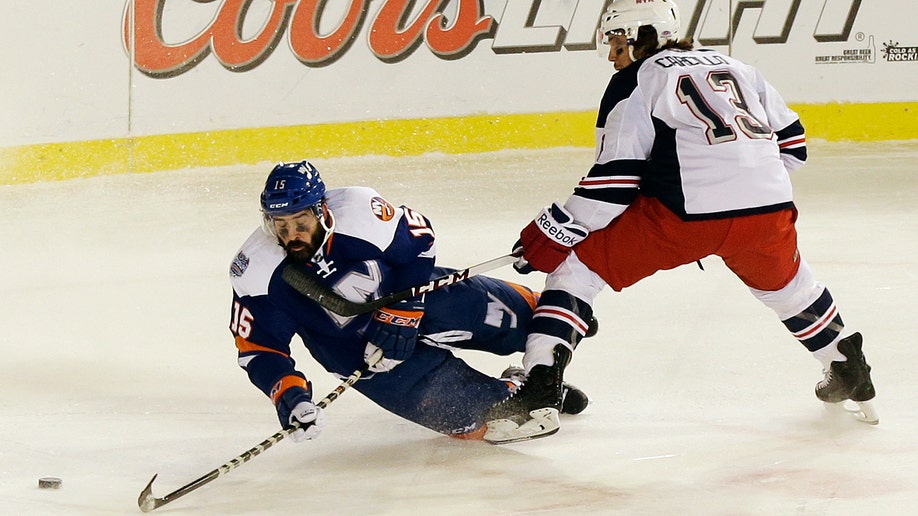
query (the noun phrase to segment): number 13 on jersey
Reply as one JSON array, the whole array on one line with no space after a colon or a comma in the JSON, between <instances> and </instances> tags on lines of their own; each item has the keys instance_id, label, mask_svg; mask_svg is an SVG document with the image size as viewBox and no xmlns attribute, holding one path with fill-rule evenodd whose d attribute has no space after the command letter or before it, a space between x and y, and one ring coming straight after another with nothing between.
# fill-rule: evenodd
<instances>
[{"instance_id":1,"label":"number 13 on jersey","mask_svg":"<svg viewBox=\"0 0 918 516\"><path fill-rule=\"evenodd\" d=\"M741 132L751 139L770 139L773 133L772 129L753 115L749 110L749 106L736 78L733 74L725 70L708 72L706 79L708 95L726 93L732 110L721 114L711 106L715 105L703 93L691 75L683 75L678 78L677 94L681 102L689 108L695 117L707 124L706 136L710 145L736 140L737 135L732 125L727 122L727 118L734 119Z\"/></svg>"}]
</instances>

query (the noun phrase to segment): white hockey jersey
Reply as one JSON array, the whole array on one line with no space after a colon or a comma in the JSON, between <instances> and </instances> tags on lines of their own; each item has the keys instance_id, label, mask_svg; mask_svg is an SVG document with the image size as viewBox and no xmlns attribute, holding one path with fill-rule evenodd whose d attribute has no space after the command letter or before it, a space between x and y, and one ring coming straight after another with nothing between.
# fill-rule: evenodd
<instances>
[{"instance_id":1,"label":"white hockey jersey","mask_svg":"<svg viewBox=\"0 0 918 516\"><path fill-rule=\"evenodd\" d=\"M793 206L789 173L806 160L805 135L797 114L790 110L778 93L755 68L715 51L669 49L634 63L613 76L603 97L597 121L597 157L594 165L565 204L578 222L593 230L603 227L623 212L638 194L655 197L684 220L720 218L775 211Z\"/></svg>"}]
</instances>

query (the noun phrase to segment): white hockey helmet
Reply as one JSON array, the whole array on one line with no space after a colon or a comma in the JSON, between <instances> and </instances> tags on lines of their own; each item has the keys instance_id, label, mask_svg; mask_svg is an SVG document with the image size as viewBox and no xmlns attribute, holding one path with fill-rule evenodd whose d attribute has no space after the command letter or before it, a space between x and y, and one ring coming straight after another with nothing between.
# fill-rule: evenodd
<instances>
[{"instance_id":1,"label":"white hockey helmet","mask_svg":"<svg viewBox=\"0 0 918 516\"><path fill-rule=\"evenodd\" d=\"M649 25L655 27L658 37L659 45L662 46L670 40L678 40L680 32L680 17L677 5L671 0L613 0L603 16L597 34L597 50L601 55L607 55L608 47L605 54L599 45L608 45L608 36L615 34L625 35L630 46L637 40L639 27Z\"/></svg>"}]
</instances>

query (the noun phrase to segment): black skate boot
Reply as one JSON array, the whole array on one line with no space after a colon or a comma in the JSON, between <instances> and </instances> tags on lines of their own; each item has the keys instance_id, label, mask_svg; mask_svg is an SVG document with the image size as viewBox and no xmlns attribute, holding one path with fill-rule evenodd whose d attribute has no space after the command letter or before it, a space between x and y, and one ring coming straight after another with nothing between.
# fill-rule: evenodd
<instances>
[{"instance_id":1,"label":"black skate boot","mask_svg":"<svg viewBox=\"0 0 918 516\"><path fill-rule=\"evenodd\" d=\"M556 345L553 351L555 363L550 366L540 365L534 366L525 381L512 396L490 408L484 418L488 428L483 440L496 444L503 444L547 436L556 433L560 427L558 415L563 405L563 372L571 357L571 351L563 345Z\"/></svg>"},{"instance_id":2,"label":"black skate boot","mask_svg":"<svg viewBox=\"0 0 918 516\"><path fill-rule=\"evenodd\" d=\"M542 408L553 408L560 411L563 403L563 372L571 358L571 351L562 345L556 345L553 350L554 364L550 366L540 365L534 366L526 379L513 395L490 409L487 415L489 419L511 418L518 415L526 416L530 410Z\"/></svg>"},{"instance_id":3,"label":"black skate boot","mask_svg":"<svg viewBox=\"0 0 918 516\"><path fill-rule=\"evenodd\" d=\"M855 333L843 339L838 344L838 350L847 357L847 361L836 361L831 363L829 369L825 372L825 378L816 385L815 392L817 398L825 403L834 404L850 400L856 403L861 410L853 412L858 419L871 424L878 424L878 418L869 401L875 397L875 390L870 375L871 368L866 362L862 349L862 337L860 333Z\"/></svg>"},{"instance_id":4,"label":"black skate boot","mask_svg":"<svg viewBox=\"0 0 918 516\"><path fill-rule=\"evenodd\" d=\"M590 402L589 398L582 390L567 382L562 382L562 401L560 413L564 414L575 415L584 411ZM523 368L519 366L511 366L503 371L501 378L514 381L519 385L525 383L527 377Z\"/></svg>"}]
</instances>

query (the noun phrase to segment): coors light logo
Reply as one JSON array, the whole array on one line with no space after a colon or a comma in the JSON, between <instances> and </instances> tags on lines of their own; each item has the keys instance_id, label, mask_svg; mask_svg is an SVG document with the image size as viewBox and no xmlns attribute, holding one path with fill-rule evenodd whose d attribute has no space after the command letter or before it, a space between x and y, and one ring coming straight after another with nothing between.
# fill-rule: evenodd
<instances>
[{"instance_id":1,"label":"coors light logo","mask_svg":"<svg viewBox=\"0 0 918 516\"><path fill-rule=\"evenodd\" d=\"M243 39L242 26L253 0L223 0L207 28L183 42L175 44L165 41L163 35L163 13L166 0L128 0L123 19L124 43L129 53L133 50L135 67L152 77L170 77L184 73L212 53L225 68L234 71L250 70L263 62L278 45L287 30L290 49L299 60L308 66L317 67L326 66L341 58L354 42L363 25L367 22L370 0L351 0L342 20L330 33L319 34L318 29L329 0L273 0L267 20L254 37ZM471 51L478 40L493 35L495 20L483 12L482 0L459 0L453 20L447 20L442 12L449 0L427 0L420 11L415 10L417 0L377 0L381 5L368 30L368 44L375 57L387 62L395 62L407 58L423 41L436 56L446 59L460 58Z\"/></svg>"},{"instance_id":2,"label":"coors light logo","mask_svg":"<svg viewBox=\"0 0 918 516\"><path fill-rule=\"evenodd\" d=\"M609 0L582 0L553 4L537 0L507 0L498 20L484 11L485 0L259 0L267 14L247 22L260 25L257 33L250 37L243 35L243 28L255 0L181 0L201 4L214 3L216 11L209 23L200 31L175 44L164 37L163 23L166 0L127 0L123 20L123 42L137 69L154 78L174 77L188 71L211 54L228 70L242 72L253 69L265 61L286 35L289 48L299 61L310 67L328 66L342 57L354 43L365 24L369 51L382 62L393 63L404 60L423 44L437 57L447 60L459 59L469 54L482 39L492 38L490 49L497 54L593 50L595 31ZM759 0L738 1L728 16L718 18L712 6L719 0L697 0L693 9L683 9L684 32L703 46L727 45L731 33L745 15L758 17L752 40L757 44L785 44L795 23L801 0L770 3ZM819 42L847 41L862 0L824 0L813 36ZM543 12L565 6L575 5L562 24L535 22ZM333 29L320 31L319 27L329 24L327 18L341 19ZM369 6L375 2L375 15L370 19ZM326 12L333 3L334 11Z\"/></svg>"}]
</instances>

